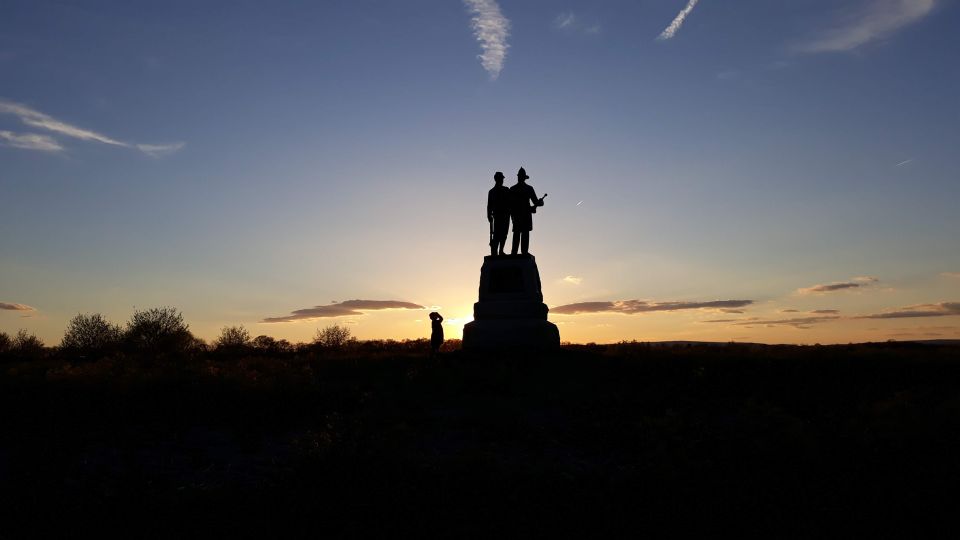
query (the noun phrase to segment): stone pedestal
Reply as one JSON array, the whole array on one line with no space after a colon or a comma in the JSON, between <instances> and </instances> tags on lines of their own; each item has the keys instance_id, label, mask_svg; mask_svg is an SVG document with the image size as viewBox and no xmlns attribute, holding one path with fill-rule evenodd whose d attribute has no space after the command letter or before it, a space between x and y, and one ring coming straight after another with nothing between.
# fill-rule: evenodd
<instances>
[{"instance_id":1,"label":"stone pedestal","mask_svg":"<svg viewBox=\"0 0 960 540\"><path fill-rule=\"evenodd\" d=\"M504 349L523 348L544 349L559 348L560 340L558 328L547 320L548 307L543 303L540 278L535 259L532 255L486 256L481 270L479 301L474 304L474 321L465 325L463 333L463 349Z\"/></svg>"}]
</instances>

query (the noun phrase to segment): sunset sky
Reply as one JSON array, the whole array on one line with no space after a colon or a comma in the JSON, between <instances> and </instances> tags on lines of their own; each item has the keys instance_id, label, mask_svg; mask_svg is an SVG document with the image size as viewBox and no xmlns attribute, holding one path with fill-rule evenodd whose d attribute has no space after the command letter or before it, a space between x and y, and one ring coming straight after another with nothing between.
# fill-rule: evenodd
<instances>
[{"instance_id":1,"label":"sunset sky","mask_svg":"<svg viewBox=\"0 0 960 540\"><path fill-rule=\"evenodd\" d=\"M97 311L122 324L137 307L176 306L198 336L212 340L224 325L244 324L251 332L302 342L330 323L348 325L359 339L428 337L430 309L443 313L448 337L458 337L476 299L480 267L487 252L486 194L498 169L512 186L521 165L546 204L535 216L530 248L539 265L545 300L565 342L687 340L798 343L960 338L960 5L946 0L633 0L185 1L11 1L3 2L0 36L0 331L29 330L55 346L73 315Z\"/></svg>"}]
</instances>

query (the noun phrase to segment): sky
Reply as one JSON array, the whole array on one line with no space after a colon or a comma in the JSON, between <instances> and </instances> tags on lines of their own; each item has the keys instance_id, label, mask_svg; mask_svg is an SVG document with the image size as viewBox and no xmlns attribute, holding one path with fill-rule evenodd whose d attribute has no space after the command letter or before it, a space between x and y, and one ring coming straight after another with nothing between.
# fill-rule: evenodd
<instances>
[{"instance_id":1,"label":"sky","mask_svg":"<svg viewBox=\"0 0 960 540\"><path fill-rule=\"evenodd\" d=\"M486 194L499 170L511 185L522 165L538 195L549 193L530 234L546 301L564 342L685 340L814 343L960 338L960 152L960 6L949 0L493 0L165 1L6 1L0 24L0 331L28 330L55 346L73 315L97 312L122 325L136 309L174 305L199 337L213 340L223 326L242 324L253 334L306 342L325 325L347 325L358 339L427 337L431 309L444 314L447 337L457 337L472 315L483 257L487 252Z\"/></svg>"}]
</instances>

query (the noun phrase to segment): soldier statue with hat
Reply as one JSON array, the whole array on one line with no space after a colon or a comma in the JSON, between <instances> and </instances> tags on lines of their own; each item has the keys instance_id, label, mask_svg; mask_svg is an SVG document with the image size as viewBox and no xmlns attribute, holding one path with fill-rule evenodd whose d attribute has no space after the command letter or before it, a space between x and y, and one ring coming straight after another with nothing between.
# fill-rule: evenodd
<instances>
[{"instance_id":1,"label":"soldier statue with hat","mask_svg":"<svg viewBox=\"0 0 960 540\"><path fill-rule=\"evenodd\" d=\"M544 205L544 199L547 194L538 199L533 187L524 182L530 178L522 166L517 173L517 184L509 188L511 204L510 209L513 225L512 249L511 254L516 255L519 246L523 255L528 254L529 242L529 233L532 229L532 214L536 212L536 208Z\"/></svg>"},{"instance_id":2,"label":"soldier statue with hat","mask_svg":"<svg viewBox=\"0 0 960 540\"><path fill-rule=\"evenodd\" d=\"M494 174L495 186L488 191L487 216L490 227L490 247L492 256L504 255L504 249L509 228L511 206L510 189L503 185L504 176L502 172L498 171Z\"/></svg>"}]
</instances>

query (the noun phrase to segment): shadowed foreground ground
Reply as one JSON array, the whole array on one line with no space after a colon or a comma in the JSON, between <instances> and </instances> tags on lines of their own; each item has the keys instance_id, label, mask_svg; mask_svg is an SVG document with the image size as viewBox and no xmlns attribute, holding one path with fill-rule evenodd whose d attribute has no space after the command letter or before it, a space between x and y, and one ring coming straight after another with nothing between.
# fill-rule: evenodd
<instances>
[{"instance_id":1,"label":"shadowed foreground ground","mask_svg":"<svg viewBox=\"0 0 960 540\"><path fill-rule=\"evenodd\" d=\"M190 535L253 536L294 528L325 536L424 534L467 537L702 533L789 537L950 535L955 529L960 451L960 348L892 344L832 347L680 346L627 345L570 348L546 357L449 354L434 363L415 353L392 351L279 357L160 359L114 358L79 364L54 359L0 365L0 514L4 524L0 537L105 531L151 537Z\"/></svg>"}]
</instances>

